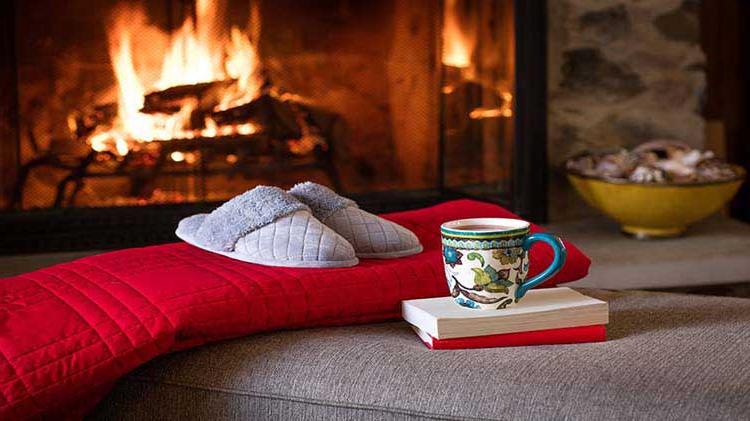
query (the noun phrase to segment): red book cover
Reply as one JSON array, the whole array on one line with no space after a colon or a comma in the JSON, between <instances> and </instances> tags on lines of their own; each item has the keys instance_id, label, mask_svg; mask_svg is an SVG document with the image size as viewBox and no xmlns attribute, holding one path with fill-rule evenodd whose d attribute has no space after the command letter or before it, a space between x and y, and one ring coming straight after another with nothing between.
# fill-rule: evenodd
<instances>
[{"instance_id":1,"label":"red book cover","mask_svg":"<svg viewBox=\"0 0 750 421\"><path fill-rule=\"evenodd\" d=\"M446 339L437 339L416 327L412 326L416 333L428 348L439 350L521 346L602 342L606 340L606 324L596 325L562 328L481 336Z\"/></svg>"}]
</instances>

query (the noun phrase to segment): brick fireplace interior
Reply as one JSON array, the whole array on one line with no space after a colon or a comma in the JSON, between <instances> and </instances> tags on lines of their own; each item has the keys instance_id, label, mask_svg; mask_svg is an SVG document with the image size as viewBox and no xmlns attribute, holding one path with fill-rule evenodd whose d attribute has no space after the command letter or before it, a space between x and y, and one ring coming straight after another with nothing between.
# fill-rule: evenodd
<instances>
[{"instance_id":1,"label":"brick fireplace interior","mask_svg":"<svg viewBox=\"0 0 750 421\"><path fill-rule=\"evenodd\" d=\"M301 180L319 181L357 198L374 211L408 208L455 196L474 196L508 205L542 219L545 211L534 205L544 199L516 183L543 186L544 174L521 181L513 173L543 154L544 130L524 116L524 110L538 106L545 90L515 79L520 67L528 68L524 75L544 75L544 55L517 50L522 42L543 51L544 18L544 7L510 0L378 1L329 0L310 3L287 0L75 0L63 3L44 0L3 3L2 57L0 143L0 201L2 225L30 243L25 247L14 238L2 247L6 252L97 247L97 243L70 244L83 232L108 233L112 247L170 240L173 223L182 215L209 208L261 183L288 187ZM519 18L538 22L519 40L516 25ZM122 235L128 228L139 235Z\"/></svg>"}]
</instances>

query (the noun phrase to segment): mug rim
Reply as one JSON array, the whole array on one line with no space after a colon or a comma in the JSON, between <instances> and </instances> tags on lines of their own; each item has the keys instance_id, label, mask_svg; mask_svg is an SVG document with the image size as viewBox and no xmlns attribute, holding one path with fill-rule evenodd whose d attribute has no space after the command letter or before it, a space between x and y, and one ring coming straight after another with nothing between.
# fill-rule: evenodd
<instances>
[{"instance_id":1,"label":"mug rim","mask_svg":"<svg viewBox=\"0 0 750 421\"><path fill-rule=\"evenodd\" d=\"M508 235L524 233L530 230L530 223L521 219L505 218L498 218L487 217L483 218L467 218L454 220L442 223L440 227L443 234L450 235L463 236L480 235L484 236L493 235ZM474 229L469 230L465 229L461 229L461 225L501 225L508 228L500 229L484 229L480 230Z\"/></svg>"}]
</instances>

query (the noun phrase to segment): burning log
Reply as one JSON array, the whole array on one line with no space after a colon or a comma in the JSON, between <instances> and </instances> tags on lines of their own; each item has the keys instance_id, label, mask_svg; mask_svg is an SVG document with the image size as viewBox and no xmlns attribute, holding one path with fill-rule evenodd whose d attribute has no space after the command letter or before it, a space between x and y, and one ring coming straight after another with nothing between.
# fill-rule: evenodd
<instances>
[{"instance_id":1,"label":"burning log","mask_svg":"<svg viewBox=\"0 0 750 421\"><path fill-rule=\"evenodd\" d=\"M266 93L249 102L239 106L211 113L211 117L218 125L228 125L252 122L264 128L262 132L277 140L296 139L302 137L302 129L297 119L297 113L290 101L284 101L270 94Z\"/></svg>"},{"instance_id":2,"label":"burning log","mask_svg":"<svg viewBox=\"0 0 750 421\"><path fill-rule=\"evenodd\" d=\"M168 114L173 114L179 111L185 105L186 101L197 101L198 108L207 110L212 108L219 103L222 93L237 82L233 79L222 80L188 85L183 85L171 87L164 90L149 93L144 96L144 105L140 112L151 114L159 113Z\"/></svg>"}]
</instances>

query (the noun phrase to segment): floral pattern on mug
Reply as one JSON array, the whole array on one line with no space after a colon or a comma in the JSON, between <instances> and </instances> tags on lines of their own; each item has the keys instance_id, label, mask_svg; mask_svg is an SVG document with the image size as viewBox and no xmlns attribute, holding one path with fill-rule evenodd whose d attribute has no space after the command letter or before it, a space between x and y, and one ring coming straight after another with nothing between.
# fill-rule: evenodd
<instances>
[{"instance_id":1,"label":"floral pattern on mug","mask_svg":"<svg viewBox=\"0 0 750 421\"><path fill-rule=\"evenodd\" d=\"M485 263L485 259L480 253L472 252L467 255L467 260L478 260L480 267L470 268L474 274L473 280L474 282L474 290L491 292L496 293L509 293L508 287L514 284L508 280L510 273L510 269L497 269L491 265Z\"/></svg>"},{"instance_id":2,"label":"floral pattern on mug","mask_svg":"<svg viewBox=\"0 0 750 421\"><path fill-rule=\"evenodd\" d=\"M466 299L462 297L457 297L455 300L458 304L464 307L466 307L474 309L479 309L480 307L477 303L469 299Z\"/></svg>"},{"instance_id":3,"label":"floral pattern on mug","mask_svg":"<svg viewBox=\"0 0 750 421\"><path fill-rule=\"evenodd\" d=\"M456 265L461 265L462 263L461 259L463 256L463 254L455 248L447 246L443 246L443 255L445 259L445 263L450 266L455 268Z\"/></svg>"},{"instance_id":4,"label":"floral pattern on mug","mask_svg":"<svg viewBox=\"0 0 750 421\"><path fill-rule=\"evenodd\" d=\"M522 256L524 252L523 248L519 247L514 247L512 248L505 248L497 249L492 251L492 256L503 264L510 264L514 266L518 259Z\"/></svg>"}]
</instances>

